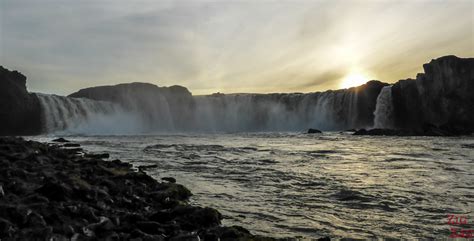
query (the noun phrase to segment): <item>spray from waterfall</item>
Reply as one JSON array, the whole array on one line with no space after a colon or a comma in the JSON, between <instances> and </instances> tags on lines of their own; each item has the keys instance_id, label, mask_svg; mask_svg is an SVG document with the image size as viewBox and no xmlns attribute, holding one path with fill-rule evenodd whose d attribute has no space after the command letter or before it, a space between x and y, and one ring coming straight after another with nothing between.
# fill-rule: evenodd
<instances>
[{"instance_id":1,"label":"spray from waterfall","mask_svg":"<svg viewBox=\"0 0 474 241\"><path fill-rule=\"evenodd\" d=\"M66 132L76 134L143 134L187 132L249 132L272 131L304 131L310 128L315 128L323 130L341 130L366 127L368 122L372 122L371 111L367 113L367 121L360 121L361 112L366 108L359 108L357 92L353 91L340 90L305 94L242 94L195 96L185 101L176 101L175 97L158 94L140 95L125 94L118 103L114 103L83 98L76 98L51 95L38 94L44 117L43 124L46 133L59 132ZM376 109L376 116L379 123L381 109ZM378 102L384 101L381 93ZM379 103L376 108L382 108Z\"/></svg>"},{"instance_id":2,"label":"spray from waterfall","mask_svg":"<svg viewBox=\"0 0 474 241\"><path fill-rule=\"evenodd\" d=\"M374 128L383 128L390 129L394 127L393 123L393 108L392 91L391 86L387 86L383 87L378 97L377 96L376 108L374 112Z\"/></svg>"},{"instance_id":3,"label":"spray from waterfall","mask_svg":"<svg viewBox=\"0 0 474 241\"><path fill-rule=\"evenodd\" d=\"M101 101L96 101L83 98L73 98L55 95L37 94L42 110L42 122L45 133L62 133L85 134L130 134L143 132L142 128L143 124L139 116L134 113L126 111L118 105L109 102Z\"/></svg>"}]
</instances>

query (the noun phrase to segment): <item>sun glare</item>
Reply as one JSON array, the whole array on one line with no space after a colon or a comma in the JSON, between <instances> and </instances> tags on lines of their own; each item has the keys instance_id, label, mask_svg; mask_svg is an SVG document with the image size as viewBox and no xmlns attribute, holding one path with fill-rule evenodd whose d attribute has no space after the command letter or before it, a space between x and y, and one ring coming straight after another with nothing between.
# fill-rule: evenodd
<instances>
[{"instance_id":1,"label":"sun glare","mask_svg":"<svg viewBox=\"0 0 474 241\"><path fill-rule=\"evenodd\" d=\"M358 86L364 84L368 81L368 78L365 76L361 74L357 73L352 73L348 75L347 75L340 84L340 87L343 88L348 88Z\"/></svg>"}]
</instances>

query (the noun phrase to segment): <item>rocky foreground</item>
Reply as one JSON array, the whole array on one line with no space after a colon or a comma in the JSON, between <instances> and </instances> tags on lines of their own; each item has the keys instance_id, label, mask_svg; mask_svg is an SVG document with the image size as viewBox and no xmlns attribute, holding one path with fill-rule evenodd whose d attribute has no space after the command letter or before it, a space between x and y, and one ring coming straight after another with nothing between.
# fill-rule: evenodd
<instances>
[{"instance_id":1,"label":"rocky foreground","mask_svg":"<svg viewBox=\"0 0 474 241\"><path fill-rule=\"evenodd\" d=\"M55 144L47 144L10 137L0 138L0 240L274 240L274 239L251 235L247 230L241 227L224 227L220 225L222 216L217 210L189 205L186 200L193 194L183 186L175 183L173 178L168 178L166 182L159 182L142 172L133 170L132 165L118 160L106 161L99 159L106 156L86 154L76 144L71 143Z\"/></svg>"}]
</instances>

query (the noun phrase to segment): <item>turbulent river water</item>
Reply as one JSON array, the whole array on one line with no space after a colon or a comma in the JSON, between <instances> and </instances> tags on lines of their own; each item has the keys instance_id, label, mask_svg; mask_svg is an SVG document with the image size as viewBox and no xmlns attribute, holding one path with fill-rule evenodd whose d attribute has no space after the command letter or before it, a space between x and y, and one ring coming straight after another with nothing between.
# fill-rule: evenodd
<instances>
[{"instance_id":1,"label":"turbulent river water","mask_svg":"<svg viewBox=\"0 0 474 241\"><path fill-rule=\"evenodd\" d=\"M294 133L260 133L130 136L68 136L67 138L81 144L86 151L110 153L112 159L117 158L135 165L158 165L146 171L157 179L169 176L174 177L193 192L192 203L217 208L224 216L223 224L242 226L257 234L281 237L317 238L322 236L354 238L448 238L451 233L447 215L456 214L466 216L469 222L461 228L472 229L474 220L474 137L447 138L443 137L370 137L353 136L348 133L329 132L313 135ZM40 141L51 141L52 135L31 138Z\"/></svg>"}]
</instances>

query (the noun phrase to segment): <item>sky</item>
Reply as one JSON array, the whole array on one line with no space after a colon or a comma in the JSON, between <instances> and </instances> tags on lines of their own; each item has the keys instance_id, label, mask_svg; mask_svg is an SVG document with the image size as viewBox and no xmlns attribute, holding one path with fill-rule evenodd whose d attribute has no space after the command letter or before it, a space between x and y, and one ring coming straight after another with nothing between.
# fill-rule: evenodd
<instances>
[{"instance_id":1,"label":"sky","mask_svg":"<svg viewBox=\"0 0 474 241\"><path fill-rule=\"evenodd\" d=\"M28 77L27 83L29 91L66 95L86 87L132 82L149 82L160 86L181 85L187 87L193 94L230 93L311 92L344 87L356 81L375 79L391 83L400 79L413 78L422 70L422 64L445 55L456 55L460 57L474 57L474 0L429 1L423 0L286 0L282 1L258 0L205 1L151 0L0 0L0 65L20 71Z\"/></svg>"}]
</instances>

